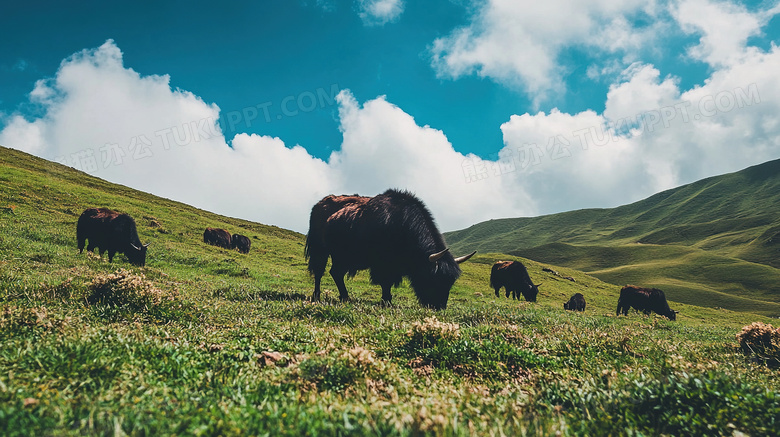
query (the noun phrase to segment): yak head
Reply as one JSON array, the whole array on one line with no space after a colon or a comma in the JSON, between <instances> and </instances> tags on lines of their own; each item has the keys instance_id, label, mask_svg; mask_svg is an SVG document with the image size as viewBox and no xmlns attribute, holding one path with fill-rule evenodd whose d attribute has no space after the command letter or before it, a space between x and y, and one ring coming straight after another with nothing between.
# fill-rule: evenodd
<instances>
[{"instance_id":1,"label":"yak head","mask_svg":"<svg viewBox=\"0 0 780 437\"><path fill-rule=\"evenodd\" d=\"M476 251L468 255L456 258L449 253L449 248L442 251L428 255L428 262L420 265L416 274L410 276L411 285L415 292L420 304L437 310L446 308L451 288L459 276L461 271L458 265L472 257Z\"/></svg>"},{"instance_id":2,"label":"yak head","mask_svg":"<svg viewBox=\"0 0 780 437\"><path fill-rule=\"evenodd\" d=\"M680 312L678 311L668 309L665 314L662 315L666 316L670 321L676 321L676 314Z\"/></svg>"},{"instance_id":3,"label":"yak head","mask_svg":"<svg viewBox=\"0 0 780 437\"><path fill-rule=\"evenodd\" d=\"M535 284L537 285L532 284L525 284L521 292L525 299L530 302L536 302L537 296L539 292L538 287L543 284Z\"/></svg>"},{"instance_id":4,"label":"yak head","mask_svg":"<svg viewBox=\"0 0 780 437\"><path fill-rule=\"evenodd\" d=\"M130 249L125 252L126 257L127 257L129 262L138 266L143 267L145 264L145 260L148 246L152 243L148 243L139 247L137 245L130 243Z\"/></svg>"}]
</instances>

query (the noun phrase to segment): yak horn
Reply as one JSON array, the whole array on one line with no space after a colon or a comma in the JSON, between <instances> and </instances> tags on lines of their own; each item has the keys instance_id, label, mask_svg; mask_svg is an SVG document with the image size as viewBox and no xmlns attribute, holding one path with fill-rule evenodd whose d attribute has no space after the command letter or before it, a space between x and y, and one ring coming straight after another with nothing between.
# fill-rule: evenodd
<instances>
[{"instance_id":1,"label":"yak horn","mask_svg":"<svg viewBox=\"0 0 780 437\"><path fill-rule=\"evenodd\" d=\"M442 256L450 250L447 248L442 251L429 255L429 261L433 263L434 262L438 261Z\"/></svg>"},{"instance_id":2,"label":"yak horn","mask_svg":"<svg viewBox=\"0 0 780 437\"><path fill-rule=\"evenodd\" d=\"M468 255L455 258L455 262L457 263L461 263L466 261L471 258L475 253L476 255L476 251L473 251L472 253Z\"/></svg>"},{"instance_id":3,"label":"yak horn","mask_svg":"<svg viewBox=\"0 0 780 437\"><path fill-rule=\"evenodd\" d=\"M153 243L149 242L151 243L148 243L142 246L144 247L148 247Z\"/></svg>"},{"instance_id":4,"label":"yak horn","mask_svg":"<svg viewBox=\"0 0 780 437\"><path fill-rule=\"evenodd\" d=\"M131 244L131 245L135 250L139 251L142 249L138 247L132 243Z\"/></svg>"}]
</instances>

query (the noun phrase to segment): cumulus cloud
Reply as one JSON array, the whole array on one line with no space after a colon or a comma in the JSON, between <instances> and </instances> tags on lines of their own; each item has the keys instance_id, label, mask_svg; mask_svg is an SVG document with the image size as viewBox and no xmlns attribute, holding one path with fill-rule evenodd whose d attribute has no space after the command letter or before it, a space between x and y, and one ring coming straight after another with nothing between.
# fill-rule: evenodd
<instances>
[{"instance_id":1,"label":"cumulus cloud","mask_svg":"<svg viewBox=\"0 0 780 437\"><path fill-rule=\"evenodd\" d=\"M357 0L358 14L364 24L369 26L382 25L392 22L398 19L404 10L404 5L403 0Z\"/></svg>"},{"instance_id":2,"label":"cumulus cloud","mask_svg":"<svg viewBox=\"0 0 780 437\"><path fill-rule=\"evenodd\" d=\"M235 216L306 232L310 207L325 194L355 193L373 195L392 187L408 189L418 194L429 206L443 229L457 229L487 218L535 213L534 206L522 187L508 187L509 180L497 178L481 183L471 183L468 166L488 168L492 163L456 152L442 131L418 125L412 117L382 97L361 104L347 91L342 91L337 98L344 141L341 149L333 153L327 162L311 156L301 145L287 146L279 138L238 133L228 142L217 123L220 109L187 91L171 89L168 76L143 76L123 65L122 53L112 40L98 48L77 53L63 62L54 78L39 81L30 97L44 115L31 121L17 114L9 118L0 132L0 143L86 171L102 178L230 216Z\"/></svg>"},{"instance_id":3,"label":"cumulus cloud","mask_svg":"<svg viewBox=\"0 0 780 437\"><path fill-rule=\"evenodd\" d=\"M440 76L456 78L474 73L517 87L537 96L560 91L564 88L558 58L564 48L575 47L626 55L646 44L658 29L652 25L641 29L633 26L629 17L643 14L649 16L656 15L655 2L636 0L621 1L601 0L589 2L557 0L519 4L511 0L488 0L475 15L470 24L455 30L450 35L435 40L432 47L433 65Z\"/></svg>"},{"instance_id":4,"label":"cumulus cloud","mask_svg":"<svg viewBox=\"0 0 780 437\"><path fill-rule=\"evenodd\" d=\"M614 206L641 199L656 192L713 175L725 173L777 158L780 153L780 80L771 73L780 67L780 51L774 46L768 53L751 51L741 63L715 72L704 85L683 92L672 78L662 78L656 68L646 65L633 65L624 72L622 81L609 89L604 114L587 111L572 115L554 110L548 114L512 116L502 127L506 154L512 154L518 160L535 154L526 171L517 175L520 183L539 181L545 186L545 192L529 191L543 212L599 206Z\"/></svg>"},{"instance_id":5,"label":"cumulus cloud","mask_svg":"<svg viewBox=\"0 0 780 437\"><path fill-rule=\"evenodd\" d=\"M762 25L762 19L761 14L754 14L747 11L744 6L726 2L714 2L707 0L685 0L680 2L672 8L672 13L684 31L688 33L698 33L702 35L697 45L690 48L689 53L692 58L703 61L713 66L729 65L743 55L745 46L748 38L759 33Z\"/></svg>"}]
</instances>

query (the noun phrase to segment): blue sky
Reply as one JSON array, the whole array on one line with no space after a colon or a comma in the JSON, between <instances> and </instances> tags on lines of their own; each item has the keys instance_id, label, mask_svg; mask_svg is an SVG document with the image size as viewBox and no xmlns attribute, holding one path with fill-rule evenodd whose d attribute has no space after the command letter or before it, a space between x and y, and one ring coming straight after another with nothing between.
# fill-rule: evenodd
<instances>
[{"instance_id":1,"label":"blue sky","mask_svg":"<svg viewBox=\"0 0 780 437\"><path fill-rule=\"evenodd\" d=\"M339 192L373 195L391 186L411 189L427 202L445 231L492 218L544 214L580 208L617 206L684 183L780 157L780 79L775 78L780 59L776 44L780 31L777 2L599 0L585 4L568 0L551 0L541 4L512 1L288 0L255 2L17 2L0 8L0 143L84 170L97 176L218 212L306 232L308 209L324 194Z\"/></svg>"}]
</instances>

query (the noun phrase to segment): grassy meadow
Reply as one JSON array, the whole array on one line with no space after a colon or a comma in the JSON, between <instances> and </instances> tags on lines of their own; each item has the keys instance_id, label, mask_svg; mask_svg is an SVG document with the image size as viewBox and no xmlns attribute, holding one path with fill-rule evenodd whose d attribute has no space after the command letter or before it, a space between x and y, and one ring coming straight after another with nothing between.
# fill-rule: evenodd
<instances>
[{"instance_id":1,"label":"grassy meadow","mask_svg":"<svg viewBox=\"0 0 780 437\"><path fill-rule=\"evenodd\" d=\"M680 311L677 322L630 312L628 317L614 316L619 287L577 270L499 253L481 252L465 264L444 311L420 308L406 284L394 290L393 306L381 306L381 291L362 273L346 283L352 300L342 304L331 278L323 277L323 302L308 302L313 287L303 255L304 236L288 230L218 215L110 183L10 149L0 148L0 435L556 435L780 435L780 385L774 350L745 356L735 337L750 322L779 323L762 315L694 305L670 298L671 307ZM130 265L122 254L111 263L95 254L77 253L75 222L85 207L110 207L134 216L142 243L152 242L144 269ZM491 265L498 259L522 259L535 283L542 282L537 304L495 297L487 284ZM203 244L202 231L209 225L249 236L253 248L248 255ZM588 305L584 314L564 311L561 304L578 291L585 295ZM541 270L549 266L575 282Z\"/></svg>"}]
</instances>

